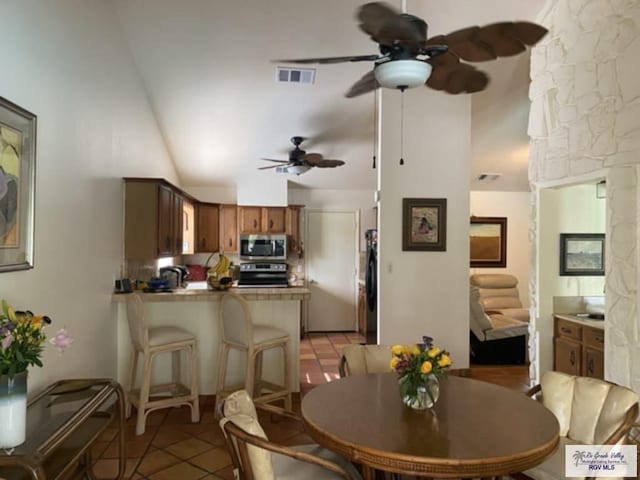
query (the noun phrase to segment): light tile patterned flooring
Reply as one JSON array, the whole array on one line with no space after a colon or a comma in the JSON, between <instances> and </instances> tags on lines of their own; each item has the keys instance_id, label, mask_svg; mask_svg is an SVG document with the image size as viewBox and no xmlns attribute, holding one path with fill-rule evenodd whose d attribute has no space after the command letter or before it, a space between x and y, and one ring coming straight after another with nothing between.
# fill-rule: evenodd
<instances>
[{"instance_id":1,"label":"light tile patterned flooring","mask_svg":"<svg viewBox=\"0 0 640 480\"><path fill-rule=\"evenodd\" d=\"M214 418L214 398L210 396L201 396L201 422L194 424L190 423L190 413L187 407L164 409L149 414L145 435L135 436L135 416L128 420L126 430L126 479L141 480L196 480L233 479L232 469L222 434ZM327 334L308 334L300 343L300 380L302 396L316 385L338 378L338 362L344 345L363 342L362 336L355 333L331 333ZM97 479L115 478L118 469L116 429L108 429L93 445L94 473ZM524 392L528 387L528 376L526 367L472 367L472 377L500 384ZM274 422L267 416L261 415L260 422L268 437L273 440L288 445L302 444L312 442L299 424L286 420ZM299 396L294 396L294 410L299 411L300 402Z\"/></svg>"}]
</instances>

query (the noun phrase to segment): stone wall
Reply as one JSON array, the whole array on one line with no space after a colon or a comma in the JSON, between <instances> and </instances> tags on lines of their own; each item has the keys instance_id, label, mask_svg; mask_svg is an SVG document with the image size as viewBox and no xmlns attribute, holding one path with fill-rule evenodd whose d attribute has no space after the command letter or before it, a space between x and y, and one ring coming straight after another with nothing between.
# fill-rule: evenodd
<instances>
[{"instance_id":1,"label":"stone wall","mask_svg":"<svg viewBox=\"0 0 640 480\"><path fill-rule=\"evenodd\" d=\"M533 191L553 182L570 184L588 173L602 170L606 172L608 194L606 289L607 315L605 354L605 375L607 379L640 390L640 349L638 307L638 239L640 235L638 220L639 189L637 180L640 161L640 3L636 0L549 0L537 20L549 29L549 35L532 51L530 98L532 102L529 122L530 148L529 176ZM536 298L536 278L532 276L530 284L532 299ZM536 225L533 218L531 236L535 238ZM532 259L539 257L539 252L533 252ZM532 212L538 211L534 203Z\"/></svg>"}]
</instances>

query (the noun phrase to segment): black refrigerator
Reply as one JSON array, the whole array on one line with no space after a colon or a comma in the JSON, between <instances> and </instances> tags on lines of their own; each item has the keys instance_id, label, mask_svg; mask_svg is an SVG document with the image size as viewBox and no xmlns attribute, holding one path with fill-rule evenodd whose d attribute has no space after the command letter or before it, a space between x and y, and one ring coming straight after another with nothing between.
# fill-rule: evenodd
<instances>
[{"instance_id":1,"label":"black refrigerator","mask_svg":"<svg viewBox=\"0 0 640 480\"><path fill-rule=\"evenodd\" d=\"M366 331L365 335L367 344L377 344L377 230L373 229L365 231L366 245L367 243L366 254L365 285L365 292L367 308L366 317Z\"/></svg>"}]
</instances>

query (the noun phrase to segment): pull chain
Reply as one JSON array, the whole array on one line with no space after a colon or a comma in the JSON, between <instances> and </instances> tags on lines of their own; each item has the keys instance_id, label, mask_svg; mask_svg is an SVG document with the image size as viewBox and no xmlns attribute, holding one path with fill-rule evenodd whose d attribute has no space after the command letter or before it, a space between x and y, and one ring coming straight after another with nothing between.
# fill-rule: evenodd
<instances>
[{"instance_id":1,"label":"pull chain","mask_svg":"<svg viewBox=\"0 0 640 480\"><path fill-rule=\"evenodd\" d=\"M404 93L402 90L401 95L401 108L400 131L400 137L401 141L400 152L401 152L399 164L404 165L403 151L404 139Z\"/></svg>"},{"instance_id":2,"label":"pull chain","mask_svg":"<svg viewBox=\"0 0 640 480\"><path fill-rule=\"evenodd\" d=\"M373 120L374 124L374 128L373 151L373 169L376 169L376 149L378 132L377 123L378 111L377 92L374 92L374 116Z\"/></svg>"}]
</instances>

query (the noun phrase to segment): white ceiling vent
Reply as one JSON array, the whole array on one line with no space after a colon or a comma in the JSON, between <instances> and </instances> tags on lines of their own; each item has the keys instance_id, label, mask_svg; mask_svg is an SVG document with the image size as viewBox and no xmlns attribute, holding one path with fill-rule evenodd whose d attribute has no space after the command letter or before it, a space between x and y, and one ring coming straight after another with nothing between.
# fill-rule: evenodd
<instances>
[{"instance_id":1,"label":"white ceiling vent","mask_svg":"<svg viewBox=\"0 0 640 480\"><path fill-rule=\"evenodd\" d=\"M482 174L478 175L477 180L484 181L494 181L498 179L502 174L500 173L480 173Z\"/></svg>"},{"instance_id":2,"label":"white ceiling vent","mask_svg":"<svg viewBox=\"0 0 640 480\"><path fill-rule=\"evenodd\" d=\"M291 68L278 66L276 69L276 81L280 83L290 83L309 84L313 84L315 79L315 69L305 68Z\"/></svg>"}]
</instances>

